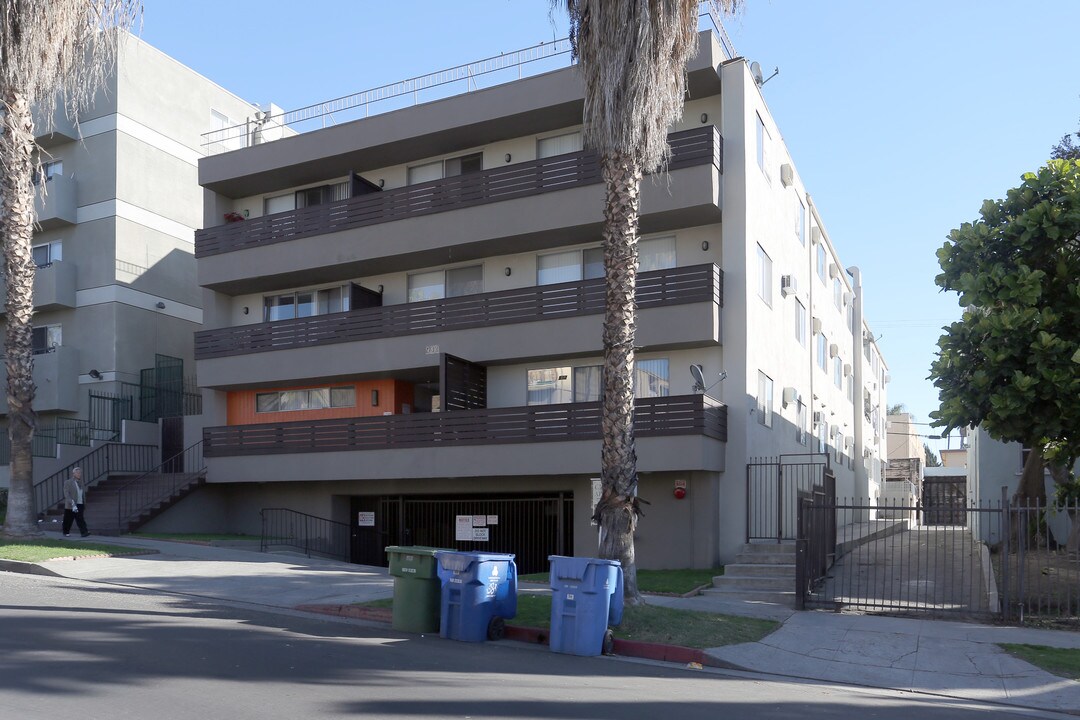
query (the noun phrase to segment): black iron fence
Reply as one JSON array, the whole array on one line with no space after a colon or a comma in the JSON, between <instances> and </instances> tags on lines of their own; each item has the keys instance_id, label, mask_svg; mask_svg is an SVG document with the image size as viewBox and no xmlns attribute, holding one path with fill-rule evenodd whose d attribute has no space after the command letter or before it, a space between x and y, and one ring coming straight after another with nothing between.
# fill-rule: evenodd
<instances>
[{"instance_id":1,"label":"black iron fence","mask_svg":"<svg viewBox=\"0 0 1080 720\"><path fill-rule=\"evenodd\" d=\"M31 454L35 457L57 457L58 444L90 446L89 422L85 420L59 417L50 422L43 422L36 428L31 444ZM9 465L11 460L10 438L6 427L0 427L0 465Z\"/></svg>"},{"instance_id":2,"label":"black iron fence","mask_svg":"<svg viewBox=\"0 0 1080 720\"><path fill-rule=\"evenodd\" d=\"M284 508L266 508L260 511L261 523L261 534L260 549L264 552L283 549L301 551L309 557L315 555L343 560L349 560L350 527L346 524Z\"/></svg>"},{"instance_id":3,"label":"black iron fence","mask_svg":"<svg viewBox=\"0 0 1080 720\"><path fill-rule=\"evenodd\" d=\"M800 504L796 570L796 600L798 607L846 608L874 612L910 612L1001 617L1009 621L1033 617L1080 617L1080 503L1019 505L1006 498L999 502L950 508L935 515L932 522L918 522L932 515L924 505L805 501Z\"/></svg>"},{"instance_id":4,"label":"black iron fence","mask_svg":"<svg viewBox=\"0 0 1080 720\"><path fill-rule=\"evenodd\" d=\"M752 458L747 465L746 542L769 540L777 542L794 541L797 536L798 503L803 499L825 502L835 502L835 481L828 453L811 453Z\"/></svg>"}]
</instances>

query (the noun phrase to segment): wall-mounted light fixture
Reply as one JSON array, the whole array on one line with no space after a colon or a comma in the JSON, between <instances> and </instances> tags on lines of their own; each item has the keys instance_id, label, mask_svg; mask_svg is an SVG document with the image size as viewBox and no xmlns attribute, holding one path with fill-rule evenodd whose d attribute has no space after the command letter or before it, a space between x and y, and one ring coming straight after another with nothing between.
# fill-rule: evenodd
<instances>
[{"instance_id":1,"label":"wall-mounted light fixture","mask_svg":"<svg viewBox=\"0 0 1080 720\"><path fill-rule=\"evenodd\" d=\"M709 249L709 243L706 239L705 241L702 241L701 246L702 251L708 251Z\"/></svg>"},{"instance_id":2,"label":"wall-mounted light fixture","mask_svg":"<svg viewBox=\"0 0 1080 720\"><path fill-rule=\"evenodd\" d=\"M250 310L248 306L244 306L242 309L242 313L245 315L249 315Z\"/></svg>"},{"instance_id":3,"label":"wall-mounted light fixture","mask_svg":"<svg viewBox=\"0 0 1080 720\"><path fill-rule=\"evenodd\" d=\"M371 389L371 403L372 407L378 407L379 403L379 393L378 389Z\"/></svg>"},{"instance_id":4,"label":"wall-mounted light fixture","mask_svg":"<svg viewBox=\"0 0 1080 720\"><path fill-rule=\"evenodd\" d=\"M103 376L101 372L96 369L91 369L88 374L92 379L97 380L101 380Z\"/></svg>"},{"instance_id":5,"label":"wall-mounted light fixture","mask_svg":"<svg viewBox=\"0 0 1080 720\"><path fill-rule=\"evenodd\" d=\"M706 113L702 113L700 117L701 124L705 124L708 120L708 114Z\"/></svg>"},{"instance_id":6,"label":"wall-mounted light fixture","mask_svg":"<svg viewBox=\"0 0 1080 720\"><path fill-rule=\"evenodd\" d=\"M512 272L511 266L510 268L509 266L504 269L504 272L505 276L511 276Z\"/></svg>"},{"instance_id":7,"label":"wall-mounted light fixture","mask_svg":"<svg viewBox=\"0 0 1080 720\"><path fill-rule=\"evenodd\" d=\"M163 301L158 301L154 306L158 309L165 309L166 305Z\"/></svg>"},{"instance_id":8,"label":"wall-mounted light fixture","mask_svg":"<svg viewBox=\"0 0 1080 720\"><path fill-rule=\"evenodd\" d=\"M385 179L380 178L378 181L378 186L382 189L385 185Z\"/></svg>"},{"instance_id":9,"label":"wall-mounted light fixture","mask_svg":"<svg viewBox=\"0 0 1080 720\"><path fill-rule=\"evenodd\" d=\"M512 157L510 153L506 153L504 157L505 161L507 163L511 162Z\"/></svg>"},{"instance_id":10,"label":"wall-mounted light fixture","mask_svg":"<svg viewBox=\"0 0 1080 720\"><path fill-rule=\"evenodd\" d=\"M378 291L381 295L382 294L384 290L384 286L381 284L379 284L378 287Z\"/></svg>"}]
</instances>

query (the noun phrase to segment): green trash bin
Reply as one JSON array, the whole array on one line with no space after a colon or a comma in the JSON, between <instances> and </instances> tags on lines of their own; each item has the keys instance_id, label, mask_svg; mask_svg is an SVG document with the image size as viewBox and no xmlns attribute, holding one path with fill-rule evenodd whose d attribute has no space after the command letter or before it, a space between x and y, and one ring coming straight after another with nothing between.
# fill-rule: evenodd
<instances>
[{"instance_id":1,"label":"green trash bin","mask_svg":"<svg viewBox=\"0 0 1080 720\"><path fill-rule=\"evenodd\" d=\"M395 578L392 615L392 627L397 630L418 633L438 633L440 628L441 596L441 582L438 576L438 562L434 553L446 549L418 546L389 546L384 549L389 557L389 572Z\"/></svg>"}]
</instances>

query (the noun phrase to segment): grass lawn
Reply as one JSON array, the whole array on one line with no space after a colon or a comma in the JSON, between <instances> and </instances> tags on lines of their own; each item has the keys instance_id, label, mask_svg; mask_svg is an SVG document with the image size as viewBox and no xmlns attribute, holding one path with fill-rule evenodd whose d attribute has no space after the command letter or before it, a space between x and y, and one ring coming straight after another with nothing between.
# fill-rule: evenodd
<instances>
[{"instance_id":1,"label":"grass lawn","mask_svg":"<svg viewBox=\"0 0 1080 720\"><path fill-rule=\"evenodd\" d=\"M193 533L144 533L141 532L132 534L136 537L151 539L206 542L219 541L260 541L260 536L237 534L215 534Z\"/></svg>"},{"instance_id":2,"label":"grass lawn","mask_svg":"<svg viewBox=\"0 0 1080 720\"><path fill-rule=\"evenodd\" d=\"M1003 643L999 645L1010 654L1054 674L1076 681L1080 681L1080 649L1064 649L1045 646L1025 644L1009 644Z\"/></svg>"},{"instance_id":3,"label":"grass lawn","mask_svg":"<svg viewBox=\"0 0 1080 720\"><path fill-rule=\"evenodd\" d=\"M614 629L615 638L696 648L706 648L755 641L773 632L780 624L773 621L682 610L646 605L626 609L620 626ZM551 597L546 594L523 593L518 595L517 617L507 621L511 625L546 629L550 627ZM366 607L392 608L392 600L386 599L360 603Z\"/></svg>"},{"instance_id":4,"label":"grass lawn","mask_svg":"<svg viewBox=\"0 0 1080 720\"><path fill-rule=\"evenodd\" d=\"M723 567L707 569L643 570L639 569L637 573L639 589L647 593L684 594L704 585L711 585L713 577L723 575L724 571ZM549 573L535 573L527 575L519 576L521 581L549 584Z\"/></svg>"},{"instance_id":5,"label":"grass lawn","mask_svg":"<svg viewBox=\"0 0 1080 720\"><path fill-rule=\"evenodd\" d=\"M58 558L104 556L133 552L133 548L106 544L45 539L38 540L15 542L0 540L0 559L14 560L28 562L40 562Z\"/></svg>"}]
</instances>

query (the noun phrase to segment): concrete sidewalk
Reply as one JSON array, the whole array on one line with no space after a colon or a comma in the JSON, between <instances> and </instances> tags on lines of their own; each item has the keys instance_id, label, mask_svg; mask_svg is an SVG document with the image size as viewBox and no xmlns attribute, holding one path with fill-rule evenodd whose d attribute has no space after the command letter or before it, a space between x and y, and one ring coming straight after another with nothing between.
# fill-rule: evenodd
<instances>
[{"instance_id":1,"label":"concrete sidewalk","mask_svg":"<svg viewBox=\"0 0 1080 720\"><path fill-rule=\"evenodd\" d=\"M705 653L723 666L754 672L855 685L903 690L1080 714L1080 683L1064 680L1005 654L995 643L1010 642L1080 649L1080 633L928 620L813 612L798 613L781 605L728 600L715 594L685 598L648 596L649 604L692 610L773 619L783 623L779 629L759 642L709 649ZM35 567L59 576L289 610L301 605L345 605L392 596L392 580L384 569L311 558L262 553L246 550L126 537L92 539L155 553L122 557L48 561Z\"/></svg>"}]
</instances>

